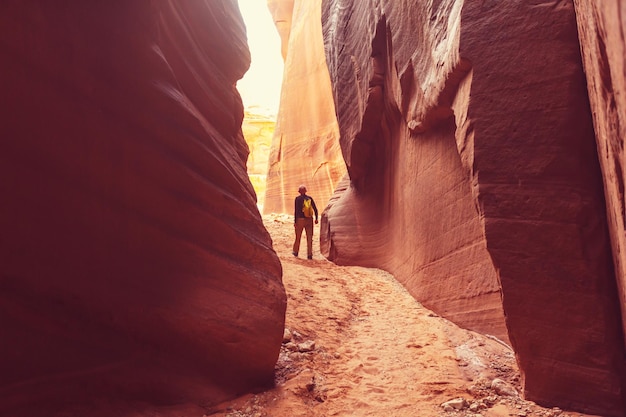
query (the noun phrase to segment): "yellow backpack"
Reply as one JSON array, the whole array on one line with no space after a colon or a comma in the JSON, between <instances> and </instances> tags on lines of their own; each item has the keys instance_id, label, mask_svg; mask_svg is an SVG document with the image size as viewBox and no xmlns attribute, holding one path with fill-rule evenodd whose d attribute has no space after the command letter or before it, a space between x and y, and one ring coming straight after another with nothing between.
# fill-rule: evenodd
<instances>
[{"instance_id":1,"label":"yellow backpack","mask_svg":"<svg viewBox=\"0 0 626 417\"><path fill-rule=\"evenodd\" d=\"M305 217L310 218L308 217L313 217L314 213L310 198L305 198L303 204L303 208L302 210Z\"/></svg>"}]
</instances>

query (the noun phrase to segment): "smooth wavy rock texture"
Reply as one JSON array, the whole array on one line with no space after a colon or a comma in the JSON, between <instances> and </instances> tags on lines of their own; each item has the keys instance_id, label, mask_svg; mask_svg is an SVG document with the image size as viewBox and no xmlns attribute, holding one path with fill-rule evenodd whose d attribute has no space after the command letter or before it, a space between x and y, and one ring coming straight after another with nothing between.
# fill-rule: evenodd
<instances>
[{"instance_id":1,"label":"smooth wavy rock texture","mask_svg":"<svg viewBox=\"0 0 626 417\"><path fill-rule=\"evenodd\" d=\"M620 309L592 117L581 56L573 1L483 1L439 0L425 3L401 0L324 0L322 15L327 59L336 103L342 150L350 173L333 197L321 224L322 252L336 263L378 267L391 272L425 306L464 327L496 336L512 344L522 373L525 398L546 405L604 415L624 415L624 353Z\"/></svg>"},{"instance_id":2,"label":"smooth wavy rock texture","mask_svg":"<svg viewBox=\"0 0 626 417\"><path fill-rule=\"evenodd\" d=\"M347 171L339 143L339 130L336 118L329 75L325 60L321 21L321 0L269 0L268 4L282 43L282 51L285 64L277 122L269 157L266 190L263 213L293 213L293 204L299 185L306 185L309 193L315 200L320 210L326 205L337 185Z\"/></svg>"},{"instance_id":3,"label":"smooth wavy rock texture","mask_svg":"<svg viewBox=\"0 0 626 417\"><path fill-rule=\"evenodd\" d=\"M76 415L124 415L116 402L157 406L189 402L207 405L273 383L273 372L282 340L286 299L281 280L281 266L258 211L254 191L245 171L248 149L241 133L243 107L234 85L251 63L243 23L235 0L198 1L87 2L77 0L62 2L36 1L8 1L0 3L0 81L3 98L0 149L0 339L0 415L55 415L71 408L82 410ZM107 406L118 407L115 413L104 412Z\"/></svg>"}]
</instances>

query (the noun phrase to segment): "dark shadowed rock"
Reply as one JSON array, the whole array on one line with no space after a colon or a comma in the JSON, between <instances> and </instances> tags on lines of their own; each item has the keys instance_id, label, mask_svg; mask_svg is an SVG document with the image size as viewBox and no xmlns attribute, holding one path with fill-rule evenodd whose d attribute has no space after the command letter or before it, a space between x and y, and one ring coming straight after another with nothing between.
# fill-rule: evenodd
<instances>
[{"instance_id":1,"label":"dark shadowed rock","mask_svg":"<svg viewBox=\"0 0 626 417\"><path fill-rule=\"evenodd\" d=\"M104 403L122 401L161 405L189 402L210 404L257 387L271 385L282 339L286 300L281 281L281 267L258 213L254 192L246 173L247 147L241 134L242 104L234 86L248 68L250 58L241 17L234 1L78 2L8 1L0 4L0 86L3 95L0 128L0 351L0 415L30 415L44 406L48 416L72 403L79 407L101 397Z\"/></svg>"}]
</instances>

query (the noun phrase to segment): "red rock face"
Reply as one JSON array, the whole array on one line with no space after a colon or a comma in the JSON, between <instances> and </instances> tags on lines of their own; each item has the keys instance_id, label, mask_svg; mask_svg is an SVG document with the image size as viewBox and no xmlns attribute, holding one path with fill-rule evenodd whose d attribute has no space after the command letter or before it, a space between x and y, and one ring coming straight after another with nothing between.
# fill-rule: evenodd
<instances>
[{"instance_id":1,"label":"red rock face","mask_svg":"<svg viewBox=\"0 0 626 417\"><path fill-rule=\"evenodd\" d=\"M0 330L0 415L30 415L45 408L47 416L71 406L87 406L96 400L139 402L158 406L190 401L206 405L273 382L273 369L281 344L286 300L281 281L281 267L255 205L255 195L246 173L247 147L241 134L242 105L234 85L250 65L244 29L235 1L218 0L209 2L181 1L99 3L87 2L7 1L0 4L0 80L3 98L0 128Z\"/></svg>"},{"instance_id":2,"label":"red rock face","mask_svg":"<svg viewBox=\"0 0 626 417\"><path fill-rule=\"evenodd\" d=\"M624 142L626 135L626 50L624 35L626 31L626 9L619 0L596 2L575 0L575 4L584 66L587 77L589 94L596 133L597 147L603 174L611 239L618 282L620 304L622 308L622 317L626 317L626 238L624 188L624 168L626 164L624 152ZM621 322L626 327L626 321Z\"/></svg>"},{"instance_id":3,"label":"red rock face","mask_svg":"<svg viewBox=\"0 0 626 417\"><path fill-rule=\"evenodd\" d=\"M622 415L624 374L620 310L606 218L602 182L580 54L574 9L572 2L467 2L447 0L433 2L324 0L323 17L326 48L341 133L341 143L350 177L336 192L322 221L322 251L336 263L375 266L391 271L421 303L461 325L509 340L516 352L524 380L525 397L540 403L605 415Z\"/></svg>"}]
</instances>

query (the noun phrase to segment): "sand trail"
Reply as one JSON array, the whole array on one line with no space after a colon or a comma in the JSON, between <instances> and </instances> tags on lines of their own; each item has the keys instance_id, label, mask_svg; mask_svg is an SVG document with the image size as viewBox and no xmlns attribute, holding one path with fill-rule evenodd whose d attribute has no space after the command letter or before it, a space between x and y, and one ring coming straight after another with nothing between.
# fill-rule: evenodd
<instances>
[{"instance_id":1,"label":"sand trail","mask_svg":"<svg viewBox=\"0 0 626 417\"><path fill-rule=\"evenodd\" d=\"M492 381L498 377L510 388L519 390L519 375L512 350L500 341L459 328L420 305L386 272L367 268L338 266L326 260L317 252L319 227L315 228L314 260L292 257L293 219L286 215L267 215L264 221L283 266L283 280L288 296L286 327L293 334L292 341L284 344L276 368L276 388L262 393L248 395L212 409L207 415L238 417L378 416L387 417L409 417L463 416L484 417L513 416L526 417L583 416L577 413L564 413L557 409L542 408L517 396L504 395L491 388ZM467 401L461 410L445 411L441 404L461 397ZM302 351L297 347L315 343L314 349Z\"/></svg>"}]
</instances>

